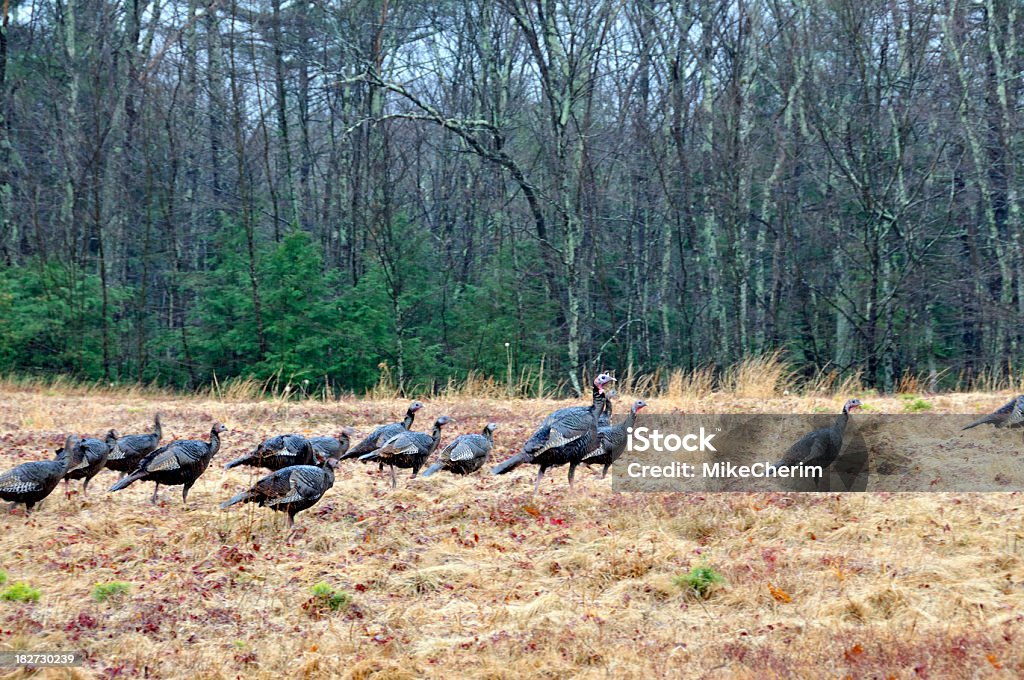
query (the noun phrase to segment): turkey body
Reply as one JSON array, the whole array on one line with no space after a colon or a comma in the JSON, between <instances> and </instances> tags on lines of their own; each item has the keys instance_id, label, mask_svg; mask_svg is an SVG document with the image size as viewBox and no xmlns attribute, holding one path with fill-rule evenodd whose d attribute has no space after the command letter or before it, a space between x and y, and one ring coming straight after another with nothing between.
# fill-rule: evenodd
<instances>
[{"instance_id":1,"label":"turkey body","mask_svg":"<svg viewBox=\"0 0 1024 680\"><path fill-rule=\"evenodd\" d=\"M996 428L1019 428L1024 427L1024 395L1020 395L1004 405L992 413L981 418L962 428L962 431L986 424L991 424Z\"/></svg>"},{"instance_id":2,"label":"turkey body","mask_svg":"<svg viewBox=\"0 0 1024 680\"><path fill-rule=\"evenodd\" d=\"M346 428L335 436L323 436L313 437L308 439L320 464L330 458L340 459L348 450L350 445L350 438L353 433L352 428Z\"/></svg>"},{"instance_id":3,"label":"turkey body","mask_svg":"<svg viewBox=\"0 0 1024 680\"><path fill-rule=\"evenodd\" d=\"M414 423L416 412L423 408L423 404L417 401L410 405L402 422L392 423L380 426L375 429L365 438L341 457L341 460L357 458L361 459L368 454L373 452L386 442L403 432L409 431Z\"/></svg>"},{"instance_id":4,"label":"turkey body","mask_svg":"<svg viewBox=\"0 0 1024 680\"><path fill-rule=\"evenodd\" d=\"M118 438L107 458L105 466L109 469L125 474L135 470L142 459L157 449L162 437L161 415L157 413L154 418L154 432L146 434L127 435Z\"/></svg>"},{"instance_id":5,"label":"turkey body","mask_svg":"<svg viewBox=\"0 0 1024 680\"><path fill-rule=\"evenodd\" d=\"M333 485L335 478L335 469L339 459L331 456L322 466L302 465L286 467L262 478L249 489L221 504L221 508L226 508L239 503L255 503L260 506L287 513L289 528L293 527L295 514L315 505Z\"/></svg>"},{"instance_id":6,"label":"turkey body","mask_svg":"<svg viewBox=\"0 0 1024 680\"><path fill-rule=\"evenodd\" d=\"M850 412L861 406L861 402L855 398L846 402L841 413L831 427L817 430L807 433L793 444L778 462L771 466L772 468L819 467L824 470L834 462L841 452L843 439ZM815 478L816 484L821 482L821 478Z\"/></svg>"},{"instance_id":7,"label":"turkey body","mask_svg":"<svg viewBox=\"0 0 1024 680\"><path fill-rule=\"evenodd\" d=\"M598 444L597 448L584 456L581 462L587 465L598 464L603 466L601 478L605 478L608 470L624 452L628 439L628 430L634 426L638 412L647 406L644 401L637 401L633 405L628 416L619 425L598 427Z\"/></svg>"},{"instance_id":8,"label":"turkey body","mask_svg":"<svg viewBox=\"0 0 1024 680\"><path fill-rule=\"evenodd\" d=\"M390 467L391 484L393 489L397 486L395 468L413 469L411 477L415 478L421 468L429 457L436 449L440 441L442 428L451 420L446 416L441 416L435 422L431 436L425 433L404 431L387 440L377 449L360 457L361 460L375 460Z\"/></svg>"},{"instance_id":9,"label":"turkey body","mask_svg":"<svg viewBox=\"0 0 1024 680\"><path fill-rule=\"evenodd\" d=\"M64 478L66 483L72 480L83 479L83 493L87 494L88 485L91 479L105 467L108 457L116 443L118 435L115 430L109 430L104 440L89 438L80 441L79 446L83 449L84 459L84 465L66 473Z\"/></svg>"},{"instance_id":10,"label":"turkey body","mask_svg":"<svg viewBox=\"0 0 1024 680\"><path fill-rule=\"evenodd\" d=\"M26 462L0 475L0 498L11 503L11 508L18 504L25 504L27 514L37 504L50 494L69 470L75 470L84 464L84 452L77 437L73 435L67 438L63 448L54 460Z\"/></svg>"},{"instance_id":11,"label":"turkey body","mask_svg":"<svg viewBox=\"0 0 1024 680\"><path fill-rule=\"evenodd\" d=\"M493 433L497 426L493 423L488 423L480 434L468 434L459 436L447 445L438 455L438 460L423 472L422 477L427 477L442 469L457 475L466 475L477 471L486 463L493 447Z\"/></svg>"},{"instance_id":12,"label":"turkey body","mask_svg":"<svg viewBox=\"0 0 1024 680\"><path fill-rule=\"evenodd\" d=\"M210 442L199 440L180 440L174 441L152 452L140 461L138 468L112 486L110 491L119 491L140 480L155 482L155 486L151 502L155 503L160 484L171 486L182 485L183 502L187 503L187 496L190 489L207 468L220 447L220 434L228 428L217 422L211 429Z\"/></svg>"},{"instance_id":13,"label":"turkey body","mask_svg":"<svg viewBox=\"0 0 1024 680\"><path fill-rule=\"evenodd\" d=\"M597 447L597 420L606 403L605 386L615 380L610 375L602 373L595 379L591 406L587 407L570 407L557 410L549 415L516 455L491 469L493 474L504 474L524 463L539 465L539 470L534 490L536 494L544 472L550 467L569 463L569 481L572 485L575 470L582 458Z\"/></svg>"},{"instance_id":14,"label":"turkey body","mask_svg":"<svg viewBox=\"0 0 1024 680\"><path fill-rule=\"evenodd\" d=\"M296 465L312 465L315 460L315 452L305 437L297 434L287 434L270 437L264 440L250 453L228 463L224 469L229 469L240 466L262 467L271 470L277 470Z\"/></svg>"}]
</instances>

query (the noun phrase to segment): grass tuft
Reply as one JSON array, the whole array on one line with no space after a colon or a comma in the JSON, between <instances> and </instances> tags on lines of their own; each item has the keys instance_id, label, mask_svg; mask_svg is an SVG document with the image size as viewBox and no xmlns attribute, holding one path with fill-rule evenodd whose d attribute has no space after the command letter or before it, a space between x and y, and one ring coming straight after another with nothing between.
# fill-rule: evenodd
<instances>
[{"instance_id":1,"label":"grass tuft","mask_svg":"<svg viewBox=\"0 0 1024 680\"><path fill-rule=\"evenodd\" d=\"M26 583L20 582L16 582L5 589L0 595L0 600L18 602L36 602L40 599L41 593L38 589L33 588Z\"/></svg>"},{"instance_id":2,"label":"grass tuft","mask_svg":"<svg viewBox=\"0 0 1024 680\"><path fill-rule=\"evenodd\" d=\"M677 575L674 580L674 584L700 599L706 599L724 583L724 577L713 568L708 566L693 567L689 573Z\"/></svg>"},{"instance_id":3,"label":"grass tuft","mask_svg":"<svg viewBox=\"0 0 1024 680\"><path fill-rule=\"evenodd\" d=\"M338 611L346 608L350 605L352 600L351 596L343 591L337 590L325 582L321 582L314 585L311 589L313 604L322 609L328 609L332 611Z\"/></svg>"},{"instance_id":4,"label":"grass tuft","mask_svg":"<svg viewBox=\"0 0 1024 680\"><path fill-rule=\"evenodd\" d=\"M97 602L101 603L113 598L119 598L129 593L130 589L130 584L118 581L103 583L98 583L93 587L92 594L92 598Z\"/></svg>"},{"instance_id":5,"label":"grass tuft","mask_svg":"<svg viewBox=\"0 0 1024 680\"><path fill-rule=\"evenodd\" d=\"M903 398L904 402L903 407L904 411L908 413L916 413L930 410L934 407L932 404L922 398L911 395L904 395Z\"/></svg>"},{"instance_id":6,"label":"grass tuft","mask_svg":"<svg viewBox=\"0 0 1024 680\"><path fill-rule=\"evenodd\" d=\"M703 399L711 394L715 385L715 374L712 366L702 366L694 369L688 373L680 369L671 370L663 394L670 399L691 400Z\"/></svg>"},{"instance_id":7,"label":"grass tuft","mask_svg":"<svg viewBox=\"0 0 1024 680\"><path fill-rule=\"evenodd\" d=\"M783 361L781 349L761 355L749 357L727 369L723 379L724 388L734 396L742 398L770 398L781 394L795 386L795 379L792 368Z\"/></svg>"}]
</instances>

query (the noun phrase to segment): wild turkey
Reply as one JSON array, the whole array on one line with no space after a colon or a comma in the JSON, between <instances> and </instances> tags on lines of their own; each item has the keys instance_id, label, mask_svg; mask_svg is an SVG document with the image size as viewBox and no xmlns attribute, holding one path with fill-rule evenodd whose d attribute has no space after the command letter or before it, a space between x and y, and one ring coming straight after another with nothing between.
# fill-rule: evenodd
<instances>
[{"instance_id":1,"label":"wild turkey","mask_svg":"<svg viewBox=\"0 0 1024 680\"><path fill-rule=\"evenodd\" d=\"M106 468L122 473L122 477L129 472L134 471L143 458L158 448L162 435L161 417L158 412L154 418L154 432L147 434L128 435L118 438L115 445L109 454L105 464Z\"/></svg>"},{"instance_id":2,"label":"wild turkey","mask_svg":"<svg viewBox=\"0 0 1024 680\"><path fill-rule=\"evenodd\" d=\"M294 517L297 513L310 507L317 503L327 490L332 487L335 479L335 468L340 460L336 456L329 456L321 466L301 465L286 467L264 477L249 489L222 503L220 507L224 509L236 504L254 502L261 506L288 513L288 526L290 530L294 525Z\"/></svg>"},{"instance_id":3,"label":"wild turkey","mask_svg":"<svg viewBox=\"0 0 1024 680\"><path fill-rule=\"evenodd\" d=\"M70 480L83 479L83 494L87 494L87 488L91 479L103 469L110 453L116 444L118 433L113 429L108 431L104 440L89 438L80 441L79 446L83 449L85 465L75 470L68 471L64 477L66 493Z\"/></svg>"},{"instance_id":4,"label":"wild turkey","mask_svg":"<svg viewBox=\"0 0 1024 680\"><path fill-rule=\"evenodd\" d=\"M985 424L992 424L996 428L1017 428L1024 427L1024 394L1016 397L992 413L987 415L964 427L962 430L970 429Z\"/></svg>"},{"instance_id":5,"label":"wild turkey","mask_svg":"<svg viewBox=\"0 0 1024 680\"><path fill-rule=\"evenodd\" d=\"M156 482L151 502L155 503L160 485L182 485L183 502L187 504L187 496L190 489L209 465L210 461L220 448L220 434L228 429L220 423L215 423L211 429L210 443L200 440L176 440L152 452L141 460L137 469L119 481L110 488L110 492L122 490L136 481L143 480Z\"/></svg>"},{"instance_id":6,"label":"wild turkey","mask_svg":"<svg viewBox=\"0 0 1024 680\"><path fill-rule=\"evenodd\" d=\"M608 470L623 453L628 439L628 430L634 426L635 420L639 411L648 405L643 401L638 399L632 406L629 414L622 422L615 426L598 427L598 447L584 456L581 462L586 465L598 464L603 465L601 479L605 478Z\"/></svg>"},{"instance_id":7,"label":"wild turkey","mask_svg":"<svg viewBox=\"0 0 1024 680\"><path fill-rule=\"evenodd\" d=\"M392 486L393 490L397 486L395 468L412 468L411 478L415 478L423 464L436 449L440 441L442 428L452 420L447 416L441 416L435 421L432 434L405 431L401 432L385 442L377 449L360 457L361 460L377 460L384 464L389 465Z\"/></svg>"},{"instance_id":8,"label":"wild turkey","mask_svg":"<svg viewBox=\"0 0 1024 680\"><path fill-rule=\"evenodd\" d=\"M419 401L414 401L409 407L403 421L399 423L392 423L378 427L368 436L342 456L341 460L357 458L361 459L381 446L386 441L405 431L409 431L414 423L416 412L424 407Z\"/></svg>"},{"instance_id":9,"label":"wild turkey","mask_svg":"<svg viewBox=\"0 0 1024 680\"><path fill-rule=\"evenodd\" d=\"M493 421L485 426L481 434L467 434L459 436L447 445L438 455L438 461L431 465L422 473L421 477L427 477L442 469L458 475L466 475L479 470L489 457L493 446L493 434L497 426Z\"/></svg>"},{"instance_id":10,"label":"wild turkey","mask_svg":"<svg viewBox=\"0 0 1024 680\"><path fill-rule=\"evenodd\" d=\"M350 445L350 438L354 432L353 428L347 427L335 436L319 436L308 439L313 448L316 455L318 464L321 464L329 458L335 458L340 460L340 457L346 453Z\"/></svg>"},{"instance_id":11,"label":"wild turkey","mask_svg":"<svg viewBox=\"0 0 1024 680\"><path fill-rule=\"evenodd\" d=\"M491 469L493 474L504 474L524 463L529 463L540 466L534 489L535 495L546 468L569 463L569 483L572 485L575 470L583 456L595 448L597 437L596 421L606 402L605 386L616 379L602 372L594 381L592 404L588 407L570 407L557 410L549 415L538 429L524 445L520 452Z\"/></svg>"},{"instance_id":12,"label":"wild turkey","mask_svg":"<svg viewBox=\"0 0 1024 680\"><path fill-rule=\"evenodd\" d=\"M11 502L10 510L20 503L26 505L26 513L30 512L34 506L48 496L69 471L78 469L85 464L84 451L77 436L72 435L67 437L63 448L56 458L51 460L26 462L0 475L0 499Z\"/></svg>"},{"instance_id":13,"label":"wild turkey","mask_svg":"<svg viewBox=\"0 0 1024 680\"><path fill-rule=\"evenodd\" d=\"M264 440L250 453L228 463L224 469L229 469L239 466L263 467L272 470L276 470L295 465L312 465L315 461L315 451L304 436L296 434L288 434L273 436Z\"/></svg>"},{"instance_id":14,"label":"wild turkey","mask_svg":"<svg viewBox=\"0 0 1024 680\"><path fill-rule=\"evenodd\" d=\"M770 469L785 467L799 467L820 466L823 470L833 463L841 452L844 433L851 411L862 406L861 400L856 399L850 399L844 405L842 412L831 427L817 430L807 433L791 446L779 461L773 464ZM821 478L815 480L816 485L820 484Z\"/></svg>"}]
</instances>

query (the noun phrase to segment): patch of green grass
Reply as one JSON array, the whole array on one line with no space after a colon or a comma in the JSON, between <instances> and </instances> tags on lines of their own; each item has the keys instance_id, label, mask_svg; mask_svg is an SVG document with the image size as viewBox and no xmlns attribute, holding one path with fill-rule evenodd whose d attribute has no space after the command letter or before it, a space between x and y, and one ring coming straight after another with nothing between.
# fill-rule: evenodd
<instances>
[{"instance_id":1,"label":"patch of green grass","mask_svg":"<svg viewBox=\"0 0 1024 680\"><path fill-rule=\"evenodd\" d=\"M6 583L7 579L7 574L5 570L0 569L0 586L2 586Z\"/></svg>"},{"instance_id":2,"label":"patch of green grass","mask_svg":"<svg viewBox=\"0 0 1024 680\"><path fill-rule=\"evenodd\" d=\"M35 602L39 600L41 593L38 589L33 588L26 583L20 582L16 582L6 588L0 595L0 600L18 602Z\"/></svg>"},{"instance_id":3,"label":"patch of green grass","mask_svg":"<svg viewBox=\"0 0 1024 680\"><path fill-rule=\"evenodd\" d=\"M351 603L352 597L343 591L337 590L324 582L320 582L313 586L312 591L313 598L319 601L321 605L328 608L333 611L344 609Z\"/></svg>"},{"instance_id":4,"label":"patch of green grass","mask_svg":"<svg viewBox=\"0 0 1024 680\"><path fill-rule=\"evenodd\" d=\"M701 599L707 599L724 581L723 576L710 566L698 566L692 568L690 572L676 576L673 581L676 586L681 588Z\"/></svg>"},{"instance_id":5,"label":"patch of green grass","mask_svg":"<svg viewBox=\"0 0 1024 680\"><path fill-rule=\"evenodd\" d=\"M127 594L130 590L130 584L118 581L104 583L97 583L92 590L92 598L97 602L101 603L109 599L120 597Z\"/></svg>"},{"instance_id":6,"label":"patch of green grass","mask_svg":"<svg viewBox=\"0 0 1024 680\"><path fill-rule=\"evenodd\" d=\"M929 410L933 408L932 404L921 398L910 395L903 396L904 402L903 408L905 412L914 413Z\"/></svg>"}]
</instances>

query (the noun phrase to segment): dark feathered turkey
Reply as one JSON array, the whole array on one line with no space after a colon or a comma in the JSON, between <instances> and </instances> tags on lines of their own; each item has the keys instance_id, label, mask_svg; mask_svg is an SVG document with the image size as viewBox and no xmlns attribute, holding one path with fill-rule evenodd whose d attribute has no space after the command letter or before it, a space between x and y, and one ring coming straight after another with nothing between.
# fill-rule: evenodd
<instances>
[{"instance_id":1,"label":"dark feathered turkey","mask_svg":"<svg viewBox=\"0 0 1024 680\"><path fill-rule=\"evenodd\" d=\"M190 489L207 468L211 460L220 448L220 434L228 429L220 423L215 423L211 429L210 443L200 440L180 440L174 441L152 452L140 461L138 468L112 486L109 491L119 491L140 480L153 481L155 486L151 502L155 503L160 485L182 485L183 502L187 503L187 496Z\"/></svg>"},{"instance_id":2,"label":"dark feathered turkey","mask_svg":"<svg viewBox=\"0 0 1024 680\"><path fill-rule=\"evenodd\" d=\"M0 499L11 502L11 509L19 503L26 505L26 513L30 512L34 506L49 495L69 470L75 470L84 465L84 451L77 436L71 435L66 440L63 448L56 458L51 460L26 462L0 475Z\"/></svg>"},{"instance_id":3,"label":"dark feathered turkey","mask_svg":"<svg viewBox=\"0 0 1024 680\"><path fill-rule=\"evenodd\" d=\"M770 467L774 468L787 467L789 468L819 466L824 470L835 461L841 451L844 433L849 419L850 412L862 405L859 399L851 399L846 402L841 413L831 427L817 430L807 433L791 446L780 460ZM816 484L821 483L821 478L816 478Z\"/></svg>"},{"instance_id":4,"label":"dark feathered turkey","mask_svg":"<svg viewBox=\"0 0 1024 680\"><path fill-rule=\"evenodd\" d=\"M628 440L628 430L634 426L638 412L648 405L644 401L638 400L633 405L628 416L620 424L613 426L598 427L598 447L584 456L581 462L587 465L598 464L603 465L602 480L606 475L608 470L621 455L624 451Z\"/></svg>"},{"instance_id":5,"label":"dark feathered turkey","mask_svg":"<svg viewBox=\"0 0 1024 680\"><path fill-rule=\"evenodd\" d=\"M329 458L335 458L340 460L341 456L345 454L350 446L350 439L354 431L350 428L346 428L335 436L321 436L309 438L309 441L313 448L316 455L318 464L321 464Z\"/></svg>"},{"instance_id":6,"label":"dark feathered turkey","mask_svg":"<svg viewBox=\"0 0 1024 680\"><path fill-rule=\"evenodd\" d=\"M395 468L412 468L411 478L415 478L423 464L436 449L440 441L442 428L451 420L448 416L441 416L435 422L431 436L421 432L403 431L386 441L377 449L361 456L361 460L376 460L389 465L392 488L397 486Z\"/></svg>"},{"instance_id":7,"label":"dark feathered turkey","mask_svg":"<svg viewBox=\"0 0 1024 680\"><path fill-rule=\"evenodd\" d=\"M497 426L494 422L486 424L481 434L467 434L461 435L449 443L438 455L437 461L426 469L421 476L427 477L442 469L458 475L466 475L479 470L489 457L493 446L493 433Z\"/></svg>"},{"instance_id":8,"label":"dark feathered turkey","mask_svg":"<svg viewBox=\"0 0 1024 680\"><path fill-rule=\"evenodd\" d=\"M402 422L387 424L378 427L368 436L342 456L341 460L361 458L367 454L373 452L385 442L399 434L405 431L409 431L414 423L416 412L424 407L422 403L415 401L410 405Z\"/></svg>"},{"instance_id":9,"label":"dark feathered turkey","mask_svg":"<svg viewBox=\"0 0 1024 680\"><path fill-rule=\"evenodd\" d=\"M248 490L241 493L221 504L220 508L226 508L239 503L256 503L260 506L288 513L288 527L293 527L295 514L312 506L320 500L326 491L333 486L338 458L330 456L322 466L301 465L286 467L262 478Z\"/></svg>"},{"instance_id":10,"label":"dark feathered turkey","mask_svg":"<svg viewBox=\"0 0 1024 680\"><path fill-rule=\"evenodd\" d=\"M1017 428L1024 427L1024 394L1016 397L998 409L994 412L983 417L962 428L964 430L970 429L985 424L991 424L997 428Z\"/></svg>"},{"instance_id":11,"label":"dark feathered turkey","mask_svg":"<svg viewBox=\"0 0 1024 680\"><path fill-rule=\"evenodd\" d=\"M264 440L250 453L228 463L224 469L229 469L239 466L263 467L272 470L276 470L295 465L312 465L315 461L315 451L304 436L296 434L288 434L273 436Z\"/></svg>"},{"instance_id":12,"label":"dark feathered turkey","mask_svg":"<svg viewBox=\"0 0 1024 680\"><path fill-rule=\"evenodd\" d=\"M583 456L595 448L597 437L597 419L606 402L605 386L616 379L602 372L594 381L592 404L587 407L570 407L557 410L548 416L537 431L529 439L518 454L491 469L493 474L504 474L524 463L534 464L540 467L535 485L534 494L538 489L546 468L569 463L569 483L572 484L575 470Z\"/></svg>"},{"instance_id":13,"label":"dark feathered turkey","mask_svg":"<svg viewBox=\"0 0 1024 680\"><path fill-rule=\"evenodd\" d=\"M117 471L123 475L136 469L141 460L158 448L162 435L161 415L157 413L154 418L154 428L153 433L129 435L118 438L115 445L108 456L105 465L109 469Z\"/></svg>"},{"instance_id":14,"label":"dark feathered turkey","mask_svg":"<svg viewBox=\"0 0 1024 680\"><path fill-rule=\"evenodd\" d=\"M104 440L89 438L80 441L79 445L84 451L84 466L74 470L69 470L64 476L66 487L71 480L83 479L83 494L87 494L87 488L91 479L103 469L111 451L116 444L118 433L114 430L109 430Z\"/></svg>"}]
</instances>

